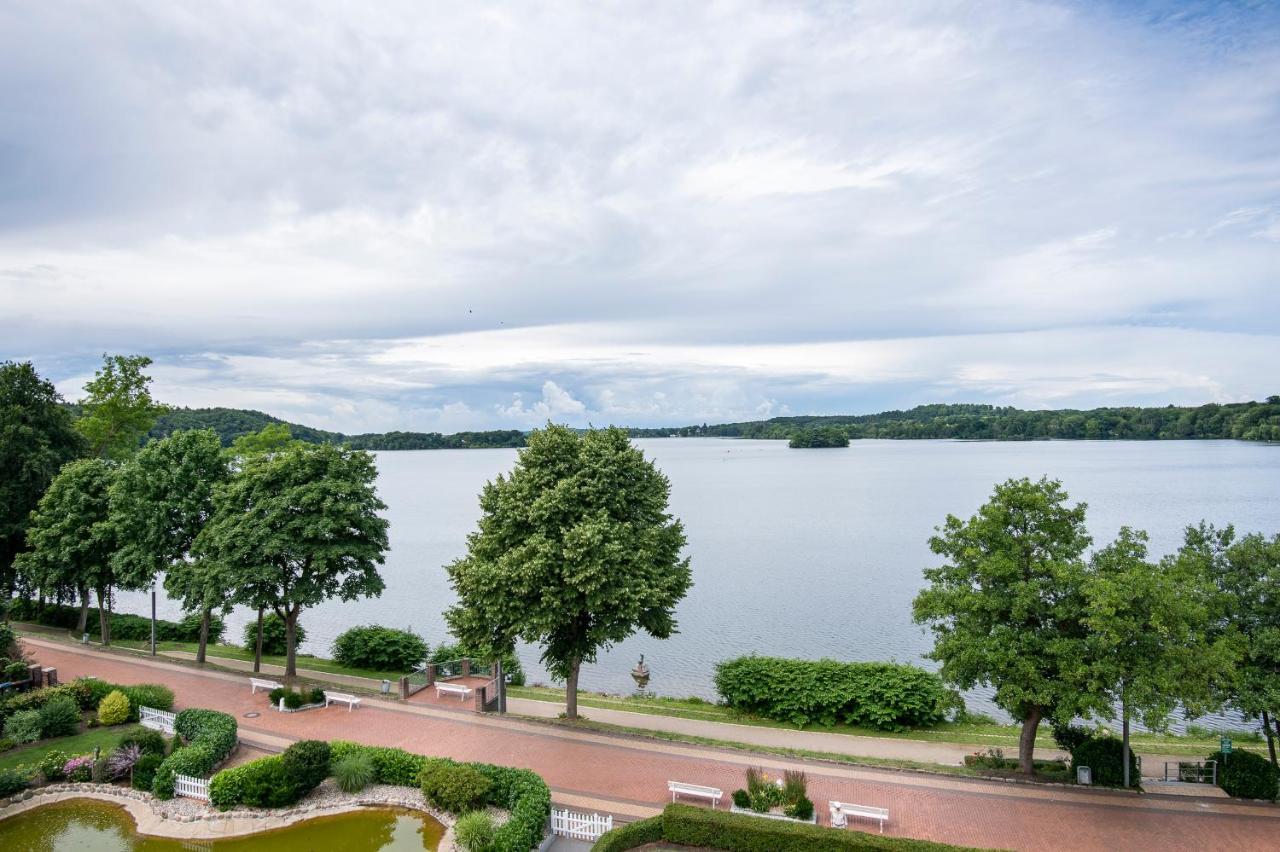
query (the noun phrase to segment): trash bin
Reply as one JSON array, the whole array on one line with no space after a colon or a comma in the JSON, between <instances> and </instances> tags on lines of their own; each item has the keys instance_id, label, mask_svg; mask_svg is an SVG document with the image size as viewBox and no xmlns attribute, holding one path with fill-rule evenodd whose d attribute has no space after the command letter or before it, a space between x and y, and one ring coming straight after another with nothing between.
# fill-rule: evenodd
<instances>
[{"instance_id":1,"label":"trash bin","mask_svg":"<svg viewBox=\"0 0 1280 852\"><path fill-rule=\"evenodd\" d=\"M1091 768L1087 766L1079 766L1077 769L1077 783L1081 785L1092 785Z\"/></svg>"},{"instance_id":2,"label":"trash bin","mask_svg":"<svg viewBox=\"0 0 1280 852\"><path fill-rule=\"evenodd\" d=\"M381 693L385 695L385 694L389 694L391 687L391 680L384 679L381 683Z\"/></svg>"}]
</instances>

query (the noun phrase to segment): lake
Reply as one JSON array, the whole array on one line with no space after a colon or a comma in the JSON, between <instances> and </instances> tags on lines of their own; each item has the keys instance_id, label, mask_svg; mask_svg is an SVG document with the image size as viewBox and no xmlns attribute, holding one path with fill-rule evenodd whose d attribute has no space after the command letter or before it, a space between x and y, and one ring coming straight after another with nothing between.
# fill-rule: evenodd
<instances>
[{"instance_id":1,"label":"lake","mask_svg":"<svg viewBox=\"0 0 1280 852\"><path fill-rule=\"evenodd\" d=\"M1178 549L1184 527L1204 519L1242 531L1280 532L1280 446L1227 441L1069 442L856 441L846 449L790 450L785 442L697 438L636 441L672 481L671 509L685 524L695 586L678 608L679 634L666 641L634 636L583 669L583 688L628 693L635 688L628 673L642 653L653 674L649 689L661 694L713 698L714 663L744 653L921 663L932 642L911 620L910 607L926 566L937 564L927 540L949 512L967 518L988 497L995 483L1014 476L1059 478L1074 500L1088 503L1088 528L1100 547L1124 524L1148 530L1155 556ZM308 637L304 651L325 655L334 636L349 626L366 623L413 628L434 644L446 639L442 612L453 600L443 566L465 552L465 539L479 516L477 494L484 483L514 465L516 450L378 452L379 491L388 508L391 547L383 573L387 588L381 599L328 603L302 614ZM520 649L530 682L547 681L535 648ZM146 595L121 594L120 610L146 613ZM969 695L970 708L995 713L985 693ZM250 612L234 613L229 634L237 637ZM177 616L177 605L163 600L161 616Z\"/></svg>"}]
</instances>

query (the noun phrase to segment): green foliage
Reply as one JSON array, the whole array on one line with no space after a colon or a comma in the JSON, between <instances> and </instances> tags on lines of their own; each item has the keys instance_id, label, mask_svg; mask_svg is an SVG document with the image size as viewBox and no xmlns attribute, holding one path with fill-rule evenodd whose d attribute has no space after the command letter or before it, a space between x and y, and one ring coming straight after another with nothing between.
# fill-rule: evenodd
<instances>
[{"instance_id":1,"label":"green foliage","mask_svg":"<svg viewBox=\"0 0 1280 852\"><path fill-rule=\"evenodd\" d=\"M464 644L480 651L504 653L519 639L544 645L542 659L551 674L568 682L568 715L576 715L576 686L580 663L594 661L599 652L641 630L662 639L675 632L674 608L691 586L689 562L679 554L686 543L682 525L668 514L669 482L619 429L593 430L581 435L565 427L550 425L532 433L512 472L485 485L480 497L481 517L477 531L468 536L468 554L447 567L458 602L445 613L451 631Z\"/></svg>"},{"instance_id":2,"label":"green foliage","mask_svg":"<svg viewBox=\"0 0 1280 852\"><path fill-rule=\"evenodd\" d=\"M409 671L421 664L427 654L427 644L421 637L409 630L401 630L373 625L352 627L339 635L332 645L332 652L334 660L346 666L387 671Z\"/></svg>"},{"instance_id":3,"label":"green foliage","mask_svg":"<svg viewBox=\"0 0 1280 852\"><path fill-rule=\"evenodd\" d=\"M12 682L24 681L29 680L29 669L26 663L20 660L9 663L5 666L3 671L5 678Z\"/></svg>"},{"instance_id":4,"label":"green foliage","mask_svg":"<svg viewBox=\"0 0 1280 852\"><path fill-rule=\"evenodd\" d=\"M454 834L455 842L466 852L487 852L494 840L495 830L493 819L486 811L472 811L462 815L454 824Z\"/></svg>"},{"instance_id":5,"label":"green foliage","mask_svg":"<svg viewBox=\"0 0 1280 852\"><path fill-rule=\"evenodd\" d=\"M42 610L35 601L14 600L10 616L15 620L68 629L74 628L78 623L79 608L65 605L46 604ZM150 637L151 623L148 617L113 612L109 617L110 634L114 639L137 641L148 641ZM157 619L156 626L157 641L198 642L200 622L198 614L189 616L178 622ZM219 641L226 627L220 618L214 617L211 622L210 641Z\"/></svg>"},{"instance_id":6,"label":"green foliage","mask_svg":"<svg viewBox=\"0 0 1280 852\"><path fill-rule=\"evenodd\" d=\"M274 613L267 613L263 619L263 655L281 656L287 653L286 626L284 619ZM242 647L246 650L252 652L256 650L257 634L257 622L254 618L245 627L242 636ZM306 632L301 623L296 623L295 628L296 634L295 641L299 645L306 640Z\"/></svg>"},{"instance_id":7,"label":"green foliage","mask_svg":"<svg viewBox=\"0 0 1280 852\"><path fill-rule=\"evenodd\" d=\"M0 769L0 798L11 797L23 791L30 785L31 777L29 771L21 768L12 768L10 769Z\"/></svg>"},{"instance_id":8,"label":"green foliage","mask_svg":"<svg viewBox=\"0 0 1280 852\"><path fill-rule=\"evenodd\" d=\"M443 759L432 759L427 762L419 776L420 786L425 798L432 804L452 813L463 813L484 807L491 784L485 776L472 767Z\"/></svg>"},{"instance_id":9,"label":"green foliage","mask_svg":"<svg viewBox=\"0 0 1280 852\"><path fill-rule=\"evenodd\" d=\"M0 737L0 753L16 747L16 743L9 739Z\"/></svg>"},{"instance_id":10,"label":"green foliage","mask_svg":"<svg viewBox=\"0 0 1280 852\"><path fill-rule=\"evenodd\" d=\"M591 847L591 852L621 852L651 843L660 842L663 838L663 816L659 815L618 826L602 835Z\"/></svg>"},{"instance_id":11,"label":"green foliage","mask_svg":"<svg viewBox=\"0 0 1280 852\"><path fill-rule=\"evenodd\" d=\"M104 365L85 386L87 397L80 402L82 415L73 425L87 441L90 454L105 459L124 460L138 451L142 439L166 408L155 403L150 394L150 377L141 372L153 362L146 356L104 355Z\"/></svg>"},{"instance_id":12,"label":"green foliage","mask_svg":"<svg viewBox=\"0 0 1280 852\"><path fill-rule=\"evenodd\" d=\"M65 775L64 768L70 757L66 752L59 750L51 750L44 755L36 765L46 782L55 782L62 779Z\"/></svg>"},{"instance_id":13,"label":"green foliage","mask_svg":"<svg viewBox=\"0 0 1280 852\"><path fill-rule=\"evenodd\" d=\"M806 796L801 796L799 799L784 806L784 814L791 817L799 820L806 821L812 818L814 811L814 803Z\"/></svg>"},{"instance_id":14,"label":"green foliage","mask_svg":"<svg viewBox=\"0 0 1280 852\"><path fill-rule=\"evenodd\" d=\"M745 809L751 807L751 798L747 790L741 788L734 791L731 797L735 806Z\"/></svg>"},{"instance_id":15,"label":"green foliage","mask_svg":"<svg viewBox=\"0 0 1280 852\"><path fill-rule=\"evenodd\" d=\"M210 781L210 803L219 810L227 810L241 804L253 807L285 807L293 804L310 788L302 789L287 767L283 756L269 756L218 772Z\"/></svg>"},{"instance_id":16,"label":"green foliage","mask_svg":"<svg viewBox=\"0 0 1280 852\"><path fill-rule=\"evenodd\" d=\"M835 426L821 426L797 429L793 432L789 441L789 448L834 448L847 447L849 443L849 436L847 432Z\"/></svg>"},{"instance_id":17,"label":"green foliage","mask_svg":"<svg viewBox=\"0 0 1280 852\"><path fill-rule=\"evenodd\" d=\"M97 710L99 722L104 725L114 725L123 723L130 718L131 706L129 701L125 694L118 690L114 690L102 699Z\"/></svg>"},{"instance_id":18,"label":"green foliage","mask_svg":"<svg viewBox=\"0 0 1280 852\"><path fill-rule=\"evenodd\" d=\"M154 753L144 753L133 766L132 771L131 785L134 789L149 791L153 789L156 773L164 758L162 754Z\"/></svg>"},{"instance_id":19,"label":"green foliage","mask_svg":"<svg viewBox=\"0 0 1280 852\"><path fill-rule=\"evenodd\" d=\"M180 711L175 718L175 731L187 744L176 748L157 768L152 790L160 799L168 799L173 797L174 775L181 774L203 778L234 749L237 741L237 724L234 717L222 712L196 708Z\"/></svg>"},{"instance_id":20,"label":"green foliage","mask_svg":"<svg viewBox=\"0 0 1280 852\"><path fill-rule=\"evenodd\" d=\"M123 685L117 688L129 699L130 707L129 721L137 721L139 717L139 708L148 707L159 710L171 710L174 704L174 693L169 687L157 684Z\"/></svg>"},{"instance_id":21,"label":"green foliage","mask_svg":"<svg viewBox=\"0 0 1280 852\"><path fill-rule=\"evenodd\" d=\"M914 666L892 663L844 663L832 660L815 661L749 656L718 663L715 676L716 690L728 706L763 717L799 725L854 725L896 731L939 724L955 701L938 676Z\"/></svg>"},{"instance_id":22,"label":"green foliage","mask_svg":"<svg viewBox=\"0 0 1280 852\"><path fill-rule=\"evenodd\" d=\"M1229 756L1219 752L1209 755L1207 759L1217 761L1218 771L1218 784L1229 796L1274 801L1280 796L1280 771L1269 760L1251 752L1234 750Z\"/></svg>"},{"instance_id":23,"label":"green foliage","mask_svg":"<svg viewBox=\"0 0 1280 852\"><path fill-rule=\"evenodd\" d=\"M276 453L246 458L239 472L216 494L214 515L195 540L194 555L225 567L225 582L240 589L240 602L272 608L286 623L286 676L296 676L296 641L289 641L288 631L304 608L335 598L346 600L381 594L384 585L376 567L382 563L387 545L387 521L378 513L387 507L375 496L376 465L368 453L330 446L292 444Z\"/></svg>"},{"instance_id":24,"label":"green foliage","mask_svg":"<svg viewBox=\"0 0 1280 852\"><path fill-rule=\"evenodd\" d=\"M136 745L142 753L164 755L167 749L167 744L165 738L159 731L141 728L123 735L120 739L117 746L120 750Z\"/></svg>"},{"instance_id":25,"label":"green foliage","mask_svg":"<svg viewBox=\"0 0 1280 852\"><path fill-rule=\"evenodd\" d=\"M72 697L64 694L53 697L40 709L41 731L43 737L48 738L72 735L79 732L82 720L80 708Z\"/></svg>"},{"instance_id":26,"label":"green foliage","mask_svg":"<svg viewBox=\"0 0 1280 852\"><path fill-rule=\"evenodd\" d=\"M278 705L283 698L286 709L297 709L307 704L321 704L326 701L323 688L300 689L296 691L291 687L278 687L270 691L269 698L273 705Z\"/></svg>"},{"instance_id":27,"label":"green foliage","mask_svg":"<svg viewBox=\"0 0 1280 852\"><path fill-rule=\"evenodd\" d=\"M456 643L443 643L431 649L426 659L430 663L439 663L462 659L468 659L488 663L492 654L479 652ZM512 650L499 655L504 676L508 676L511 685L523 686L527 680L519 659Z\"/></svg>"},{"instance_id":28,"label":"green foliage","mask_svg":"<svg viewBox=\"0 0 1280 852\"><path fill-rule=\"evenodd\" d=\"M331 751L327 742L315 740L304 740L291 744L282 755L284 765L297 787L299 797L313 789L327 777L330 769Z\"/></svg>"},{"instance_id":29,"label":"green foliage","mask_svg":"<svg viewBox=\"0 0 1280 852\"><path fill-rule=\"evenodd\" d=\"M343 792L350 793L359 792L374 781L376 777L376 771L372 760L369 755L362 753L353 753L332 761L332 773L338 786Z\"/></svg>"},{"instance_id":30,"label":"green foliage","mask_svg":"<svg viewBox=\"0 0 1280 852\"><path fill-rule=\"evenodd\" d=\"M304 702L304 698L301 693L289 690L283 695L283 704L288 709L297 709L303 706Z\"/></svg>"},{"instance_id":31,"label":"green foliage","mask_svg":"<svg viewBox=\"0 0 1280 852\"><path fill-rule=\"evenodd\" d=\"M1093 784L1120 787L1124 785L1124 763L1122 742L1118 737L1108 736L1091 736L1078 743L1071 753L1071 772L1073 776L1079 766L1090 766ZM1131 783L1138 783L1141 777L1136 756L1130 752L1130 773Z\"/></svg>"},{"instance_id":32,"label":"green foliage","mask_svg":"<svg viewBox=\"0 0 1280 852\"><path fill-rule=\"evenodd\" d=\"M39 710L23 710L12 714L5 723L4 732L5 737L19 744L37 742L42 736L42 720Z\"/></svg>"},{"instance_id":33,"label":"green foliage","mask_svg":"<svg viewBox=\"0 0 1280 852\"><path fill-rule=\"evenodd\" d=\"M20 656L17 635L11 625L0 621L0 656L7 660L11 658ZM14 660L8 663L10 666L19 664L22 660ZM3 602L0 602L1 607Z\"/></svg>"}]
</instances>

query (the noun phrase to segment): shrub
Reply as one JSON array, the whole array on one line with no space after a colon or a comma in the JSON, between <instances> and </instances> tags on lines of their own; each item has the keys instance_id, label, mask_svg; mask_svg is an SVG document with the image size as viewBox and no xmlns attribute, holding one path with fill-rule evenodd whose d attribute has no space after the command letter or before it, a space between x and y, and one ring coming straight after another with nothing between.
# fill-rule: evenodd
<instances>
[{"instance_id":1,"label":"shrub","mask_svg":"<svg viewBox=\"0 0 1280 852\"><path fill-rule=\"evenodd\" d=\"M1254 753L1245 751L1233 751L1229 756L1219 752L1209 755L1207 759L1217 761L1218 769L1218 784L1229 796L1254 799L1277 800L1280 781L1280 771L1266 759Z\"/></svg>"},{"instance_id":2,"label":"shrub","mask_svg":"<svg viewBox=\"0 0 1280 852\"><path fill-rule=\"evenodd\" d=\"M375 778L375 770L372 760L367 754L359 753L353 753L332 762L332 773L339 788L345 793L357 793L373 782Z\"/></svg>"},{"instance_id":3,"label":"shrub","mask_svg":"<svg viewBox=\"0 0 1280 852\"><path fill-rule=\"evenodd\" d=\"M299 798L320 784L329 773L331 757L330 747L327 742L316 740L304 740L292 744L284 751L282 758L285 767L295 784Z\"/></svg>"},{"instance_id":4,"label":"shrub","mask_svg":"<svg viewBox=\"0 0 1280 852\"><path fill-rule=\"evenodd\" d=\"M402 630L373 625L352 627L339 635L332 645L333 660L347 666L385 671L408 671L418 666L425 659L428 649L426 642L418 635L409 630Z\"/></svg>"},{"instance_id":5,"label":"shrub","mask_svg":"<svg viewBox=\"0 0 1280 852\"><path fill-rule=\"evenodd\" d=\"M36 766L46 782L54 782L62 779L65 775L65 766L70 757L67 753L59 750L54 750L45 754Z\"/></svg>"},{"instance_id":6,"label":"shrub","mask_svg":"<svg viewBox=\"0 0 1280 852\"><path fill-rule=\"evenodd\" d=\"M806 796L801 796L798 800L785 806L784 809L784 814L799 820L806 821L812 818L814 811L814 803Z\"/></svg>"},{"instance_id":7,"label":"shrub","mask_svg":"<svg viewBox=\"0 0 1280 852\"><path fill-rule=\"evenodd\" d=\"M429 761L422 771L420 777L420 785L425 798L434 805L452 813L459 814L483 808L491 785L485 776L472 767L443 759L435 759Z\"/></svg>"},{"instance_id":8,"label":"shrub","mask_svg":"<svg viewBox=\"0 0 1280 852\"><path fill-rule=\"evenodd\" d=\"M82 719L81 712L78 705L74 699L66 695L58 695L49 701L38 711L40 715L42 736L47 738L72 735L79 732Z\"/></svg>"},{"instance_id":9,"label":"shrub","mask_svg":"<svg viewBox=\"0 0 1280 852\"><path fill-rule=\"evenodd\" d=\"M10 797L26 789L29 785L31 778L27 771L19 768L0 769L0 798Z\"/></svg>"},{"instance_id":10,"label":"shrub","mask_svg":"<svg viewBox=\"0 0 1280 852\"><path fill-rule=\"evenodd\" d=\"M274 705L278 705L280 701L290 690L282 686L271 689L268 695L269 701Z\"/></svg>"},{"instance_id":11,"label":"shrub","mask_svg":"<svg viewBox=\"0 0 1280 852\"><path fill-rule=\"evenodd\" d=\"M286 622L274 613L267 613L263 620L263 654L277 656L287 654ZM250 652L255 652L257 637L257 623L255 618L245 626L242 636L242 644L244 649ZM306 632L298 622L295 626L295 644L300 647L306 638Z\"/></svg>"},{"instance_id":12,"label":"shrub","mask_svg":"<svg viewBox=\"0 0 1280 852\"><path fill-rule=\"evenodd\" d=\"M487 852L493 843L495 828L493 820L487 812L477 810L466 813L457 820L454 825L455 842L466 852Z\"/></svg>"},{"instance_id":13,"label":"shrub","mask_svg":"<svg viewBox=\"0 0 1280 852\"><path fill-rule=\"evenodd\" d=\"M745 809L750 807L750 796L745 789L737 789L732 794L732 799L735 806Z\"/></svg>"},{"instance_id":14,"label":"shrub","mask_svg":"<svg viewBox=\"0 0 1280 852\"><path fill-rule=\"evenodd\" d=\"M314 687L309 692L307 696L307 703L314 704L323 704L326 700L325 691L319 687Z\"/></svg>"},{"instance_id":15,"label":"shrub","mask_svg":"<svg viewBox=\"0 0 1280 852\"><path fill-rule=\"evenodd\" d=\"M42 609L36 601L15 600L9 615L16 620L72 630L78 624L79 606L45 604ZM121 640L144 641L150 639L151 623L149 617L113 612L109 617L112 638ZM199 637L200 617L198 613L186 617L180 622L156 620L156 635L158 641L197 642ZM209 636L211 642L219 641L225 630L225 624L220 618L212 617Z\"/></svg>"},{"instance_id":16,"label":"shrub","mask_svg":"<svg viewBox=\"0 0 1280 852\"><path fill-rule=\"evenodd\" d=\"M28 665L24 662L19 660L7 663L4 667L4 673L5 679L12 682L29 680L29 670Z\"/></svg>"},{"instance_id":17,"label":"shrub","mask_svg":"<svg viewBox=\"0 0 1280 852\"><path fill-rule=\"evenodd\" d=\"M660 815L619 826L607 832L599 838L591 848L592 852L621 852L646 844L660 842L663 838L663 817Z\"/></svg>"},{"instance_id":18,"label":"shrub","mask_svg":"<svg viewBox=\"0 0 1280 852\"><path fill-rule=\"evenodd\" d=\"M270 756L221 771L214 776L210 783L210 803L221 810L226 810L241 804L253 807L285 807L295 803L301 796L293 777L286 766L283 756Z\"/></svg>"},{"instance_id":19,"label":"shrub","mask_svg":"<svg viewBox=\"0 0 1280 852\"><path fill-rule=\"evenodd\" d=\"M179 712L175 719L175 730L188 744L177 748L156 768L152 789L159 799L168 799L173 797L174 775L181 774L197 777L204 777L235 748L238 727L235 718L225 713L204 709L192 708Z\"/></svg>"},{"instance_id":20,"label":"shrub","mask_svg":"<svg viewBox=\"0 0 1280 852\"><path fill-rule=\"evenodd\" d=\"M844 724L893 731L937 725L955 705L955 694L946 689L938 676L915 666L893 663L845 663L827 659L817 661L749 656L718 663L716 668L715 687L726 704L738 710L799 726Z\"/></svg>"},{"instance_id":21,"label":"shrub","mask_svg":"<svg viewBox=\"0 0 1280 852\"><path fill-rule=\"evenodd\" d=\"M18 647L16 633L10 624L0 621L0 655L7 657L13 657L17 656Z\"/></svg>"},{"instance_id":22,"label":"shrub","mask_svg":"<svg viewBox=\"0 0 1280 852\"><path fill-rule=\"evenodd\" d=\"M115 779L110 777L109 760L110 756L105 757L101 757L93 762L90 780L94 783L105 783Z\"/></svg>"},{"instance_id":23,"label":"shrub","mask_svg":"<svg viewBox=\"0 0 1280 852\"><path fill-rule=\"evenodd\" d=\"M142 753L164 755L167 750L167 744L165 738L160 732L144 728L140 728L123 735L118 741L117 748L123 749L136 745Z\"/></svg>"},{"instance_id":24,"label":"shrub","mask_svg":"<svg viewBox=\"0 0 1280 852\"><path fill-rule=\"evenodd\" d=\"M92 755L83 755L69 759L65 764L62 771L64 775L69 781L78 782L87 782L91 780L93 768L95 760Z\"/></svg>"},{"instance_id":25,"label":"shrub","mask_svg":"<svg viewBox=\"0 0 1280 852\"><path fill-rule=\"evenodd\" d=\"M16 743L12 740L7 738L0 738L0 752L6 751L15 747Z\"/></svg>"},{"instance_id":26,"label":"shrub","mask_svg":"<svg viewBox=\"0 0 1280 852\"><path fill-rule=\"evenodd\" d=\"M106 762L106 776L112 779L119 779L128 774L142 757L144 752L139 743L133 742L121 746L109 755Z\"/></svg>"},{"instance_id":27,"label":"shrub","mask_svg":"<svg viewBox=\"0 0 1280 852\"><path fill-rule=\"evenodd\" d=\"M1052 727L1052 736L1059 747L1070 754L1082 743L1091 738L1091 733L1084 728L1074 725L1065 725L1055 722Z\"/></svg>"},{"instance_id":28,"label":"shrub","mask_svg":"<svg viewBox=\"0 0 1280 852\"><path fill-rule=\"evenodd\" d=\"M6 738L20 744L35 742L41 738L42 726L41 713L37 710L22 710L9 717L5 724L4 732Z\"/></svg>"},{"instance_id":29,"label":"shrub","mask_svg":"<svg viewBox=\"0 0 1280 852\"><path fill-rule=\"evenodd\" d=\"M162 755L154 753L144 753L132 767L131 785L134 789L149 791L153 789L156 772L164 759Z\"/></svg>"},{"instance_id":30,"label":"shrub","mask_svg":"<svg viewBox=\"0 0 1280 852\"><path fill-rule=\"evenodd\" d=\"M1090 766L1093 783L1106 786L1123 786L1123 743L1119 738L1109 736L1089 736L1078 744L1072 753L1070 773L1074 776L1079 766ZM1136 757L1130 749L1130 782L1135 785L1141 783L1141 778Z\"/></svg>"},{"instance_id":31,"label":"shrub","mask_svg":"<svg viewBox=\"0 0 1280 852\"><path fill-rule=\"evenodd\" d=\"M301 693L288 690L283 696L283 703L286 708L291 709L297 709L303 706L304 699Z\"/></svg>"},{"instance_id":32,"label":"shrub","mask_svg":"<svg viewBox=\"0 0 1280 852\"><path fill-rule=\"evenodd\" d=\"M138 721L141 707L148 707L159 710L167 711L171 710L174 704L174 693L169 687L157 684L141 684L116 687L129 699L129 720Z\"/></svg>"},{"instance_id":33,"label":"shrub","mask_svg":"<svg viewBox=\"0 0 1280 852\"><path fill-rule=\"evenodd\" d=\"M128 720L130 716L131 704L126 695L121 690L114 690L100 701L97 711L97 718L102 725L115 725L120 724Z\"/></svg>"}]
</instances>

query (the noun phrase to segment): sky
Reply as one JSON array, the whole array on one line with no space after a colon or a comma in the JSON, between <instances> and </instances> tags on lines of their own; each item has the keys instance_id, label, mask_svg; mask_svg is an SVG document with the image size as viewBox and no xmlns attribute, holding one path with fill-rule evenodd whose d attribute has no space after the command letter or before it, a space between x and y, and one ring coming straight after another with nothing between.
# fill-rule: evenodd
<instances>
[{"instance_id":1,"label":"sky","mask_svg":"<svg viewBox=\"0 0 1280 852\"><path fill-rule=\"evenodd\" d=\"M1263 2L887 2L405 3L0 2L0 359L30 360L73 400L105 351L151 355L157 398L174 405L247 407L338 432L528 428L544 422L674 426L806 413L864 413L934 402L987 402L1038 408L1243 401L1280 393L1280 4Z\"/></svg>"}]
</instances>

